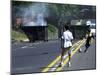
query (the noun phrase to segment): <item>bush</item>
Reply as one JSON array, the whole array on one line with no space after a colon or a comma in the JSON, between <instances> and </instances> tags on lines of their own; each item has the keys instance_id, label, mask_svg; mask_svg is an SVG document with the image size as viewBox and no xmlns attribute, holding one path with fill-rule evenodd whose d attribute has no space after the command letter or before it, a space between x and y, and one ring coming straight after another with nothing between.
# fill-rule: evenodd
<instances>
[{"instance_id":1,"label":"bush","mask_svg":"<svg viewBox=\"0 0 100 75\"><path fill-rule=\"evenodd\" d=\"M23 41L29 38L27 38L27 37L23 32L12 30L12 34L10 35L12 35L12 39L18 41Z\"/></svg>"},{"instance_id":2,"label":"bush","mask_svg":"<svg viewBox=\"0 0 100 75\"><path fill-rule=\"evenodd\" d=\"M54 25L48 24L48 39L57 39L58 37L58 30Z\"/></svg>"}]
</instances>

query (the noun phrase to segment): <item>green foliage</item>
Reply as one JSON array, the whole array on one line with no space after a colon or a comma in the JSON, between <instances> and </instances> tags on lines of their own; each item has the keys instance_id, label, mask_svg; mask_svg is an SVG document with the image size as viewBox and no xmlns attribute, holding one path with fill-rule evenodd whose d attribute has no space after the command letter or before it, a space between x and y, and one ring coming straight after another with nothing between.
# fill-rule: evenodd
<instances>
[{"instance_id":1,"label":"green foliage","mask_svg":"<svg viewBox=\"0 0 100 75\"><path fill-rule=\"evenodd\" d=\"M58 37L58 30L54 25L48 24L48 39L57 39Z\"/></svg>"},{"instance_id":2,"label":"green foliage","mask_svg":"<svg viewBox=\"0 0 100 75\"><path fill-rule=\"evenodd\" d=\"M28 39L26 35L22 32L17 31L13 30L12 31L12 39L16 40L17 41L22 41Z\"/></svg>"},{"instance_id":3,"label":"green foliage","mask_svg":"<svg viewBox=\"0 0 100 75\"><path fill-rule=\"evenodd\" d=\"M55 32L56 30L55 26L50 24L48 24L48 28L50 31L51 32Z\"/></svg>"}]
</instances>

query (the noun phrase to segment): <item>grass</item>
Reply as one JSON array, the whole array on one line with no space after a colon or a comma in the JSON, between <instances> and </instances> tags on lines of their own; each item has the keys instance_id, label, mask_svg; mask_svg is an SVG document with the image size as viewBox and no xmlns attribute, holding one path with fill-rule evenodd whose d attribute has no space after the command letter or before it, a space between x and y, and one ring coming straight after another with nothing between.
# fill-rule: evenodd
<instances>
[{"instance_id":1,"label":"grass","mask_svg":"<svg viewBox=\"0 0 100 75\"><path fill-rule=\"evenodd\" d=\"M16 40L17 41L22 41L28 39L27 37L23 32L12 30L12 39Z\"/></svg>"}]
</instances>

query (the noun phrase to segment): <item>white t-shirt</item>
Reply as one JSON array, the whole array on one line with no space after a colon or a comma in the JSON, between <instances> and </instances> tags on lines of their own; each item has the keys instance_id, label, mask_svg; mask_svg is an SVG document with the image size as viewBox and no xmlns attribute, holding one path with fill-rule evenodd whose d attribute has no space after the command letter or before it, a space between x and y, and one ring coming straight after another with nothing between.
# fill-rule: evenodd
<instances>
[{"instance_id":1,"label":"white t-shirt","mask_svg":"<svg viewBox=\"0 0 100 75\"><path fill-rule=\"evenodd\" d=\"M64 32L63 31L62 39L64 39L64 48L66 48L72 46L72 42L70 41L74 38L73 37L72 33L68 30Z\"/></svg>"}]
</instances>

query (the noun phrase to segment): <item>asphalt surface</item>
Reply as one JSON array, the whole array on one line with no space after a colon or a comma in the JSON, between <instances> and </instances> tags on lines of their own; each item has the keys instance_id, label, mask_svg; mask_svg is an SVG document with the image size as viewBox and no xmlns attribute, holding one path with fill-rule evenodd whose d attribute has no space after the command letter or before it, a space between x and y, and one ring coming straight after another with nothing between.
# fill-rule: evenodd
<instances>
[{"instance_id":1,"label":"asphalt surface","mask_svg":"<svg viewBox=\"0 0 100 75\"><path fill-rule=\"evenodd\" d=\"M94 39L91 45L88 49L86 53L84 53L85 47L83 44L81 48L82 50L82 52L80 53L77 51L73 56L71 60L71 67L68 67L66 66L61 70L66 71L70 71L79 70L77 71L82 70L91 70L96 69L96 44Z\"/></svg>"},{"instance_id":2,"label":"asphalt surface","mask_svg":"<svg viewBox=\"0 0 100 75\"><path fill-rule=\"evenodd\" d=\"M23 73L27 73L42 72L40 71L44 68L61 53L61 49L60 48L61 46L59 41L57 40L55 41L43 42L37 43L33 44L35 43L17 43L12 45L12 57L11 55L12 59L11 68L11 72L15 74Z\"/></svg>"},{"instance_id":3,"label":"asphalt surface","mask_svg":"<svg viewBox=\"0 0 100 75\"><path fill-rule=\"evenodd\" d=\"M11 59L12 57L11 63L12 61L11 66L11 73L15 75L16 74L32 73L38 73L42 72L43 69L47 67L47 65L51 63L52 61L56 59L57 55L58 57L61 52L61 42L59 40L55 40L53 41L46 42L32 43L18 43L12 44ZM96 64L95 59L96 61L95 57L96 59L95 55L96 57L95 52L96 54L95 45L95 41L93 41L92 45L90 47L87 52L88 53L84 53L83 51L84 49L84 45L82 45L82 53L80 53L76 52L73 56L71 60L71 67L67 67L66 65L63 67L61 71L65 71L80 70L90 69L94 69L96 68ZM73 41L76 42L78 41Z\"/></svg>"}]
</instances>

